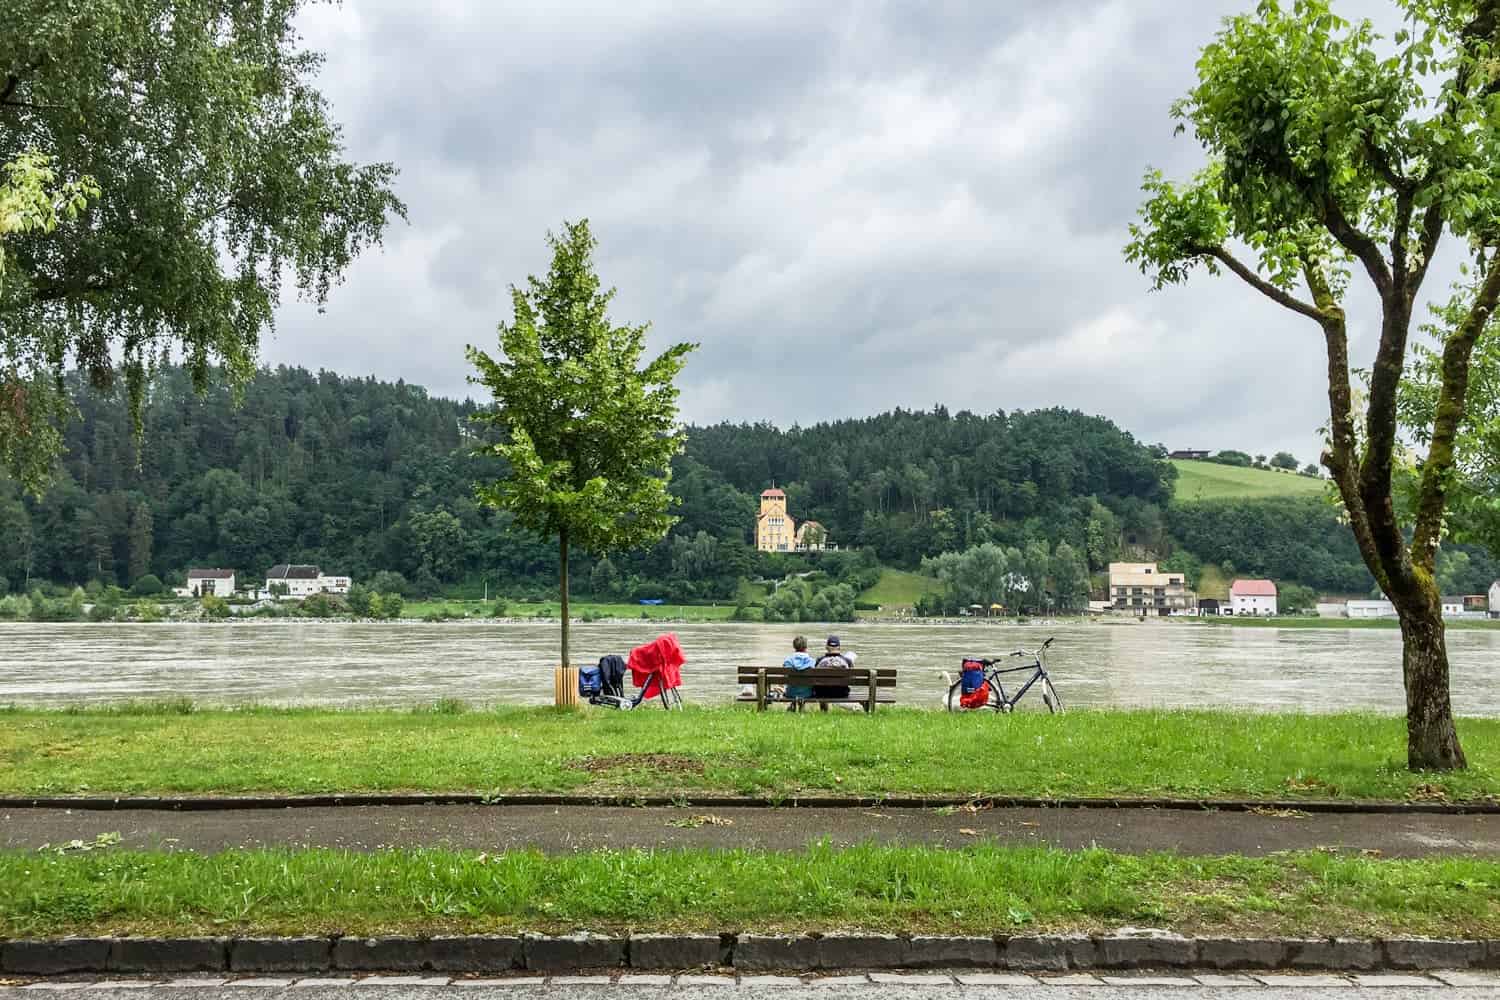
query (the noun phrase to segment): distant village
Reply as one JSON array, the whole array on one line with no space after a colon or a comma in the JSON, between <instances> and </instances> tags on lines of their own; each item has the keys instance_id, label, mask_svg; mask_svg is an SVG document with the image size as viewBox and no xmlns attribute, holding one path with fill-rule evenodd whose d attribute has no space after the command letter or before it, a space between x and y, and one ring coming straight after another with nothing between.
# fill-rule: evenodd
<instances>
[{"instance_id":1,"label":"distant village","mask_svg":"<svg viewBox=\"0 0 1500 1000\"><path fill-rule=\"evenodd\" d=\"M216 568L187 570L185 586L173 588L178 597L200 598L210 596L225 598L233 597L262 601L293 599L298 600L320 593L345 595L349 593L352 582L350 577L325 574L317 565L277 564L266 571L264 587L237 587L237 570Z\"/></svg>"},{"instance_id":2,"label":"distant village","mask_svg":"<svg viewBox=\"0 0 1500 1000\"><path fill-rule=\"evenodd\" d=\"M1227 599L1201 598L1188 586L1185 573L1159 569L1156 562L1111 562L1108 567L1107 596L1089 602L1089 613L1141 617L1192 617L1215 616L1271 617L1278 614L1278 591L1274 580L1238 577L1230 582ZM812 552L837 550L823 526L815 520L798 521L789 513L786 492L774 486L762 491L755 529L756 547L761 552ZM1500 618L1500 579L1491 584L1488 594L1442 596L1441 603L1444 618ZM1396 617L1394 605L1386 599L1327 598L1316 604L1319 617L1360 619ZM967 609L970 614L1004 613L998 605L991 609ZM1197 457L1207 452L1178 452L1184 457Z\"/></svg>"}]
</instances>

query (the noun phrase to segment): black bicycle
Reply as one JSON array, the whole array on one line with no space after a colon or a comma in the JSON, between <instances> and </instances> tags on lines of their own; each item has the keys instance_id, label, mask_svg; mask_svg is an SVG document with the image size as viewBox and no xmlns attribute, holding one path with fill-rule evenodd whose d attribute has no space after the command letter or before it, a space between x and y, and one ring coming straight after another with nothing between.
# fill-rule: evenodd
<instances>
[{"instance_id":1,"label":"black bicycle","mask_svg":"<svg viewBox=\"0 0 1500 1000\"><path fill-rule=\"evenodd\" d=\"M1050 637L1035 651L1019 649L1003 658L965 660L963 673L949 688L945 706L951 712L987 709L1008 714L1033 686L1039 685L1042 700L1047 709L1054 714L1064 712L1063 704L1052 683L1045 666L1045 653L1056 637ZM1031 674L1013 695L1007 694L1003 675L1029 672ZM1031 657L1032 663L1006 668L1000 665L1018 657Z\"/></svg>"}]
</instances>

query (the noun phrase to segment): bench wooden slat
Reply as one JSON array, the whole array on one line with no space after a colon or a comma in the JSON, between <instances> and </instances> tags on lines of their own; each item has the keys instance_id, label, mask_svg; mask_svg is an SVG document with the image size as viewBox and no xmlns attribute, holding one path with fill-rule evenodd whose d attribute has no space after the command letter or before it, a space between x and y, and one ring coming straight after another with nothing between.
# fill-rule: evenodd
<instances>
[{"instance_id":1,"label":"bench wooden slat","mask_svg":"<svg viewBox=\"0 0 1500 1000\"><path fill-rule=\"evenodd\" d=\"M897 684L897 670L893 668L875 668L855 666L850 668L815 668L797 670L783 666L739 666L737 670L737 682L742 685L755 686L755 694L740 694L735 701L754 702L763 711L768 702L803 705L818 704L826 711L826 705L837 703L860 704L870 711L880 704L895 704L894 690ZM864 694L857 696L851 691L849 696L836 698L812 696L805 699L788 699L770 694L771 686L826 687L838 686L863 689Z\"/></svg>"}]
</instances>

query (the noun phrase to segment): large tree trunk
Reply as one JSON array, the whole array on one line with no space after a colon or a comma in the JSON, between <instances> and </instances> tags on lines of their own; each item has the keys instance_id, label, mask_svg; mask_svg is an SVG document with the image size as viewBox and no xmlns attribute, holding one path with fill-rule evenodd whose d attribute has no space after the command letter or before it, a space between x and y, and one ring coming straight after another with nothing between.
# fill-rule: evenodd
<instances>
[{"instance_id":1,"label":"large tree trunk","mask_svg":"<svg viewBox=\"0 0 1500 1000\"><path fill-rule=\"evenodd\" d=\"M569 567L568 563L569 547L566 527L559 534L560 556L561 624L561 665L565 668L570 667L569 650L569 628L570 620L569 597Z\"/></svg>"},{"instance_id":2,"label":"large tree trunk","mask_svg":"<svg viewBox=\"0 0 1500 1000\"><path fill-rule=\"evenodd\" d=\"M1452 770L1466 768L1466 761L1457 737L1449 696L1449 673L1441 608L1428 599L1416 607L1399 609L1403 641L1403 675L1407 707L1408 769Z\"/></svg>"}]
</instances>

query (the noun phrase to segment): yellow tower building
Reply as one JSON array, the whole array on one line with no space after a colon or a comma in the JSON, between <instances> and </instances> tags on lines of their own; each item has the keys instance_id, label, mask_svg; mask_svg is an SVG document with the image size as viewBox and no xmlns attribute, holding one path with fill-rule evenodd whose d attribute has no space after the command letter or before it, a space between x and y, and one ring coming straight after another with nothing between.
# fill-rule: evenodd
<instances>
[{"instance_id":1,"label":"yellow tower building","mask_svg":"<svg viewBox=\"0 0 1500 1000\"><path fill-rule=\"evenodd\" d=\"M756 528L756 548L761 551L792 551L795 545L796 527L794 519L788 516L786 494L781 490L773 487L764 491L761 495Z\"/></svg>"}]
</instances>

